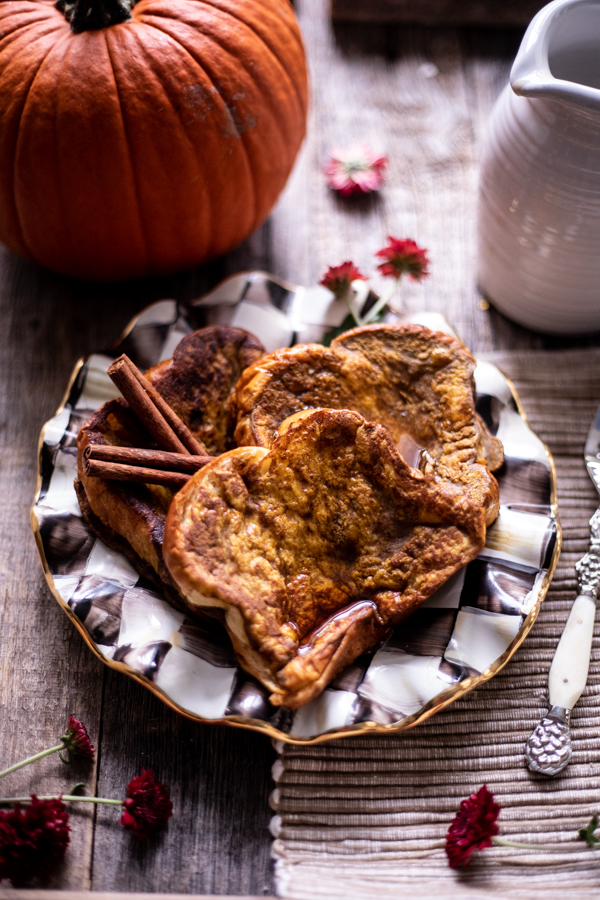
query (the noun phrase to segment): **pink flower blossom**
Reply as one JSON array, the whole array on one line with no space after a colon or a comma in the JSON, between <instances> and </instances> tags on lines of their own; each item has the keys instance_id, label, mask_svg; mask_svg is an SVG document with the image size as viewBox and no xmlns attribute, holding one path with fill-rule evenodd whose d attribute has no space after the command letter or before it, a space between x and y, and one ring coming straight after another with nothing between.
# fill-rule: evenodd
<instances>
[{"instance_id":1,"label":"pink flower blossom","mask_svg":"<svg viewBox=\"0 0 600 900\"><path fill-rule=\"evenodd\" d=\"M338 192L343 196L368 193L379 190L383 182L384 172L387 165L387 159L384 155L375 153L365 145L356 144L345 150L331 150L330 159L324 168L328 186L333 190Z\"/></svg>"},{"instance_id":2,"label":"pink flower blossom","mask_svg":"<svg viewBox=\"0 0 600 900\"><path fill-rule=\"evenodd\" d=\"M377 266L383 276L391 276L398 279L406 272L413 280L419 281L429 275L428 267L429 263L426 250L419 247L412 239L398 239L388 235L388 245L375 253L376 256L385 260Z\"/></svg>"}]
</instances>

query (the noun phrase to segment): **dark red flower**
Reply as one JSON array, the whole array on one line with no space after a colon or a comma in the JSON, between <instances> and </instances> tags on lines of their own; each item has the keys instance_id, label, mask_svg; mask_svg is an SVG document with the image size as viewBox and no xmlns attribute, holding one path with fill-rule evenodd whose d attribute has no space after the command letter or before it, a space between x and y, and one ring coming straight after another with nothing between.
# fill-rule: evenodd
<instances>
[{"instance_id":1,"label":"dark red flower","mask_svg":"<svg viewBox=\"0 0 600 900\"><path fill-rule=\"evenodd\" d=\"M85 727L78 719L70 714L66 732L60 739L70 754L82 756L88 758L93 758L95 752Z\"/></svg>"},{"instance_id":2,"label":"dark red flower","mask_svg":"<svg viewBox=\"0 0 600 900\"><path fill-rule=\"evenodd\" d=\"M318 284L330 289L337 299L343 298L347 293L353 280L367 280L365 276L361 274L352 261L347 261L338 266L331 266Z\"/></svg>"},{"instance_id":3,"label":"dark red flower","mask_svg":"<svg viewBox=\"0 0 600 900\"><path fill-rule=\"evenodd\" d=\"M375 153L363 144L356 144L345 150L334 150L330 152L330 160L324 168L327 181L329 187L344 196L367 193L378 190L383 182L384 172L387 165L387 159L384 155Z\"/></svg>"},{"instance_id":4,"label":"dark red flower","mask_svg":"<svg viewBox=\"0 0 600 900\"><path fill-rule=\"evenodd\" d=\"M68 814L65 806L60 799L40 800L32 794L32 803L22 807L18 804L8 812L0 811L0 880L8 878L15 887L21 885L34 877L43 877L49 873L64 856L69 840Z\"/></svg>"},{"instance_id":5,"label":"dark red flower","mask_svg":"<svg viewBox=\"0 0 600 900\"><path fill-rule=\"evenodd\" d=\"M461 802L459 810L450 825L446 838L445 849L451 868L464 867L469 864L472 852L476 849L480 850L492 846L492 837L498 834L499 829L496 823L501 807L495 802L493 795L484 784L476 793Z\"/></svg>"},{"instance_id":6,"label":"dark red flower","mask_svg":"<svg viewBox=\"0 0 600 900\"><path fill-rule=\"evenodd\" d=\"M133 778L127 788L127 799L123 802L124 810L121 820L121 825L127 830L132 830L140 840L146 840L152 837L164 827L172 814L172 805L169 792L165 785L154 778L152 770L142 770L141 775Z\"/></svg>"},{"instance_id":7,"label":"dark red flower","mask_svg":"<svg viewBox=\"0 0 600 900\"><path fill-rule=\"evenodd\" d=\"M421 280L429 275L428 267L429 263L426 250L419 247L412 239L398 239L388 235L388 245L375 253L376 256L385 261L377 266L379 270L384 276L391 276L399 279L405 272L414 280Z\"/></svg>"}]
</instances>

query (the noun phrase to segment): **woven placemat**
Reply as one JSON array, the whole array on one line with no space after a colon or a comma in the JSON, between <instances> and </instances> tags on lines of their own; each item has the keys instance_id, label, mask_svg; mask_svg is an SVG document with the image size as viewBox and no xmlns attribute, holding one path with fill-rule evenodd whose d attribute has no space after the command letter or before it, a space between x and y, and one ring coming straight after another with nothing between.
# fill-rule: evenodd
<instances>
[{"instance_id":1,"label":"woven placemat","mask_svg":"<svg viewBox=\"0 0 600 900\"><path fill-rule=\"evenodd\" d=\"M600 808L600 621L596 629L587 688L575 709L572 720L573 758L569 768L553 779L532 774L524 764L524 743L546 709L548 670L577 588L573 563L588 549L588 520L599 502L582 461L584 440L600 399L600 349L591 350L493 353L486 356L515 381L531 425L553 452L557 470L563 550L552 584L533 631L507 666L490 682L417 728L397 735L339 740L317 746L285 746L273 772L277 783L272 802L276 814L272 822L277 890L280 897L376 900L394 897L485 897L493 895L527 897L558 890L563 899L600 886L600 855L577 840L577 832ZM501 835L517 840L560 846L560 852L538 852L495 847L475 855L469 870L450 870L443 852L445 833L461 799L486 783L502 807L499 823Z\"/></svg>"}]
</instances>

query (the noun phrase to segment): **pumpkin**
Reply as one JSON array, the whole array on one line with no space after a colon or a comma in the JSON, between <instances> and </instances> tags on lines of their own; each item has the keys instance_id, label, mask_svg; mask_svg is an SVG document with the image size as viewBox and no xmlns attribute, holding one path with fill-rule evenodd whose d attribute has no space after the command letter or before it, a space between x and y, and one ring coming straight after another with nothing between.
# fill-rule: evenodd
<instances>
[{"instance_id":1,"label":"pumpkin","mask_svg":"<svg viewBox=\"0 0 600 900\"><path fill-rule=\"evenodd\" d=\"M109 280L167 273L193 266L232 249L264 221L285 184L306 130L307 78L302 41L289 0L142 0L130 9L125 0L59 0L57 9L51 0L0 0L0 240L16 253L70 276Z\"/></svg>"}]
</instances>

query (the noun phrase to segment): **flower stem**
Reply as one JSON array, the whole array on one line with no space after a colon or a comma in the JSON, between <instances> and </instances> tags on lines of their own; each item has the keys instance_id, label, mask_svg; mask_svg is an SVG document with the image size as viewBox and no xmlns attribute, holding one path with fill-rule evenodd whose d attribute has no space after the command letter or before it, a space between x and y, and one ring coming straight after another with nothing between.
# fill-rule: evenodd
<instances>
[{"instance_id":1,"label":"flower stem","mask_svg":"<svg viewBox=\"0 0 600 900\"><path fill-rule=\"evenodd\" d=\"M39 800L53 800L58 799L69 802L86 802L99 804L116 805L123 805L123 801L119 800L86 796L74 795L64 795L62 796L50 795L38 797ZM31 802L31 797L15 797L13 798L0 798L0 805Z\"/></svg>"},{"instance_id":2,"label":"flower stem","mask_svg":"<svg viewBox=\"0 0 600 900\"><path fill-rule=\"evenodd\" d=\"M509 840L493 836L491 839L493 843L497 845L520 849L527 849L547 852L580 851L582 848L581 844L577 845L568 844L560 847L519 842Z\"/></svg>"},{"instance_id":3,"label":"flower stem","mask_svg":"<svg viewBox=\"0 0 600 900\"><path fill-rule=\"evenodd\" d=\"M400 278L395 280L393 287L384 296L383 294L363 318L360 324L365 325L374 320L379 313L384 309L394 295L400 283Z\"/></svg>"},{"instance_id":4,"label":"flower stem","mask_svg":"<svg viewBox=\"0 0 600 900\"><path fill-rule=\"evenodd\" d=\"M350 302L348 295L345 295L344 299L348 310L357 327L361 325L361 321L359 317L355 313Z\"/></svg>"},{"instance_id":5,"label":"flower stem","mask_svg":"<svg viewBox=\"0 0 600 900\"><path fill-rule=\"evenodd\" d=\"M44 750L37 754L25 759L2 771L0 771L0 777L5 776L41 758L65 749L63 743L62 743L54 747Z\"/></svg>"}]
</instances>

